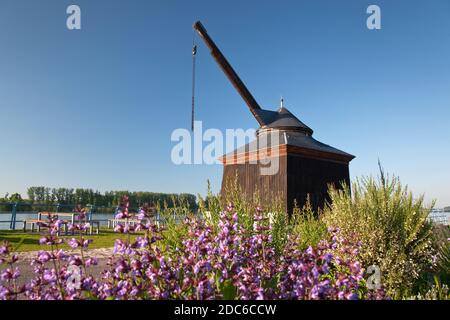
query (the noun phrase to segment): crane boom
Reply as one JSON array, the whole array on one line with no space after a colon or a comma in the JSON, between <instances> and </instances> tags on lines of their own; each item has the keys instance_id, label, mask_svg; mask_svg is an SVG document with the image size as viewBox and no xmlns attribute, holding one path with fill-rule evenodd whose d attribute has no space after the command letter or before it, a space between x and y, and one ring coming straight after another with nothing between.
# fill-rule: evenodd
<instances>
[{"instance_id":1,"label":"crane boom","mask_svg":"<svg viewBox=\"0 0 450 320\"><path fill-rule=\"evenodd\" d=\"M201 22L195 22L193 27L199 34L209 48L213 57L227 77L232 84L244 100L248 106L250 110L258 122L261 126L266 125L256 110L261 110L261 108L250 92L231 66L214 42L210 37Z\"/></svg>"}]
</instances>

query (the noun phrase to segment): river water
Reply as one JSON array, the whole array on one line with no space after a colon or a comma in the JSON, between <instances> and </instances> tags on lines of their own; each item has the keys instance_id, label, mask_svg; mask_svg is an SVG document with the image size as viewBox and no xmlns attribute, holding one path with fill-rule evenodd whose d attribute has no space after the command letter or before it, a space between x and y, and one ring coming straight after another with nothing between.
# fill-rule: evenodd
<instances>
[{"instance_id":1,"label":"river water","mask_svg":"<svg viewBox=\"0 0 450 320\"><path fill-rule=\"evenodd\" d=\"M450 222L450 212L448 212L436 211L438 212L432 211L429 216L429 219L436 223L444 224L448 225Z\"/></svg>"},{"instance_id":2,"label":"river water","mask_svg":"<svg viewBox=\"0 0 450 320\"><path fill-rule=\"evenodd\" d=\"M16 215L16 229L21 229L23 226L22 220L28 220L37 219L37 212L18 212ZM11 212L0 212L0 230L5 230L10 228ZM91 220L96 220L100 221L100 226L107 226L107 219L114 219L114 213L105 214L103 213L94 213Z\"/></svg>"}]
</instances>

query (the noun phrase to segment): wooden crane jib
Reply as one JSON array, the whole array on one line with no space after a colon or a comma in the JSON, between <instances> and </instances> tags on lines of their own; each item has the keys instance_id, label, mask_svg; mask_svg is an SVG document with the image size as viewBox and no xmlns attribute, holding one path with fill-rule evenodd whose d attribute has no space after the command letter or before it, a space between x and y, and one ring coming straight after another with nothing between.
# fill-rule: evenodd
<instances>
[{"instance_id":1,"label":"wooden crane jib","mask_svg":"<svg viewBox=\"0 0 450 320\"><path fill-rule=\"evenodd\" d=\"M265 125L264 121L257 112L256 110L261 110L261 108L257 102L224 56L211 38L208 34L206 30L200 21L195 22L193 27L198 33L204 41L210 50L213 57L227 77L238 92L244 100L248 106L250 110L260 125L261 126Z\"/></svg>"}]
</instances>

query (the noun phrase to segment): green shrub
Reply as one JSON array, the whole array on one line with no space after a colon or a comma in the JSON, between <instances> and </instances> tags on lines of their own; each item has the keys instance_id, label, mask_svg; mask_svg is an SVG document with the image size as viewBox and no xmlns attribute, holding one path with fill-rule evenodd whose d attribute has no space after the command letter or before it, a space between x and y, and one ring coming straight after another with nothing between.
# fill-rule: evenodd
<instances>
[{"instance_id":1,"label":"green shrub","mask_svg":"<svg viewBox=\"0 0 450 320\"><path fill-rule=\"evenodd\" d=\"M320 214L319 216L314 212L309 200L309 198L305 206L299 210L295 209L291 219L289 222L293 234L298 235L298 247L300 250L304 250L311 246L316 246L320 240L326 239L328 234L326 224L322 220Z\"/></svg>"},{"instance_id":2,"label":"green shrub","mask_svg":"<svg viewBox=\"0 0 450 320\"><path fill-rule=\"evenodd\" d=\"M435 276L434 279L434 284L430 285L429 289L427 290L422 290L417 294L416 295L405 298L405 300L450 300L450 291L448 285L444 284L441 283L437 276Z\"/></svg>"},{"instance_id":3,"label":"green shrub","mask_svg":"<svg viewBox=\"0 0 450 320\"><path fill-rule=\"evenodd\" d=\"M172 196L169 200L169 204L166 200L161 204L157 202L156 208L164 227L164 239L160 242L161 250L169 252L175 250L181 246L182 238L187 232L187 226L183 223L186 217L193 216L195 212L190 204L188 199Z\"/></svg>"},{"instance_id":4,"label":"green shrub","mask_svg":"<svg viewBox=\"0 0 450 320\"><path fill-rule=\"evenodd\" d=\"M401 183L398 178L385 175L380 166L380 174L379 178L365 177L357 180L352 184L353 196L347 185L341 190L330 188L331 203L324 210L324 220L328 227L339 227L344 237L355 237L363 243L360 253L360 260L365 268L371 265L376 265L380 268L382 284L387 288L389 296L399 298L410 292L423 273L431 269L435 259L435 252L432 241L432 225L426 220L432 208L425 208L423 202L423 196L416 198Z\"/></svg>"},{"instance_id":5,"label":"green shrub","mask_svg":"<svg viewBox=\"0 0 450 320\"><path fill-rule=\"evenodd\" d=\"M445 225L440 225L435 224L433 227L433 233L435 246L438 252L437 257L437 262L435 267L433 271L433 276L437 278L441 282L445 285L450 286L450 231L450 227Z\"/></svg>"}]
</instances>

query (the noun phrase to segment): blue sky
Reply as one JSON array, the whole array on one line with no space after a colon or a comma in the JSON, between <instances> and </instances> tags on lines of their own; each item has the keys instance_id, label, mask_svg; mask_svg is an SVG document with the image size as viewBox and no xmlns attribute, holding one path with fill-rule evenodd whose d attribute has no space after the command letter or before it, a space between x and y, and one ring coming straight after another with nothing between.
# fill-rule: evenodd
<instances>
[{"instance_id":1,"label":"blue sky","mask_svg":"<svg viewBox=\"0 0 450 320\"><path fill-rule=\"evenodd\" d=\"M316 139L356 155L350 166L351 177L376 174L378 157L387 170L399 176L416 194L425 193L428 200L436 197L439 206L450 205L450 180L450 2L446 0L420 1L170 1L105 1L63 0L45 1L0 0L0 123L2 138L0 153L0 194L16 192L25 193L27 186L38 185L94 188L101 191L118 189L202 193L206 192L206 180L210 179L215 191L220 187L222 168L218 165L175 166L169 158L173 145L169 138L173 129L190 127L192 23L199 18L262 107L276 109L281 94L288 108L315 131ZM255 128L257 124L245 105L213 60L204 44L198 40L197 81L197 119L203 121L204 128ZM80 5L82 13L82 30L70 31L66 28L66 7L71 4ZM380 5L382 15L382 29L373 31L366 29L366 8L371 4Z\"/></svg>"}]
</instances>

